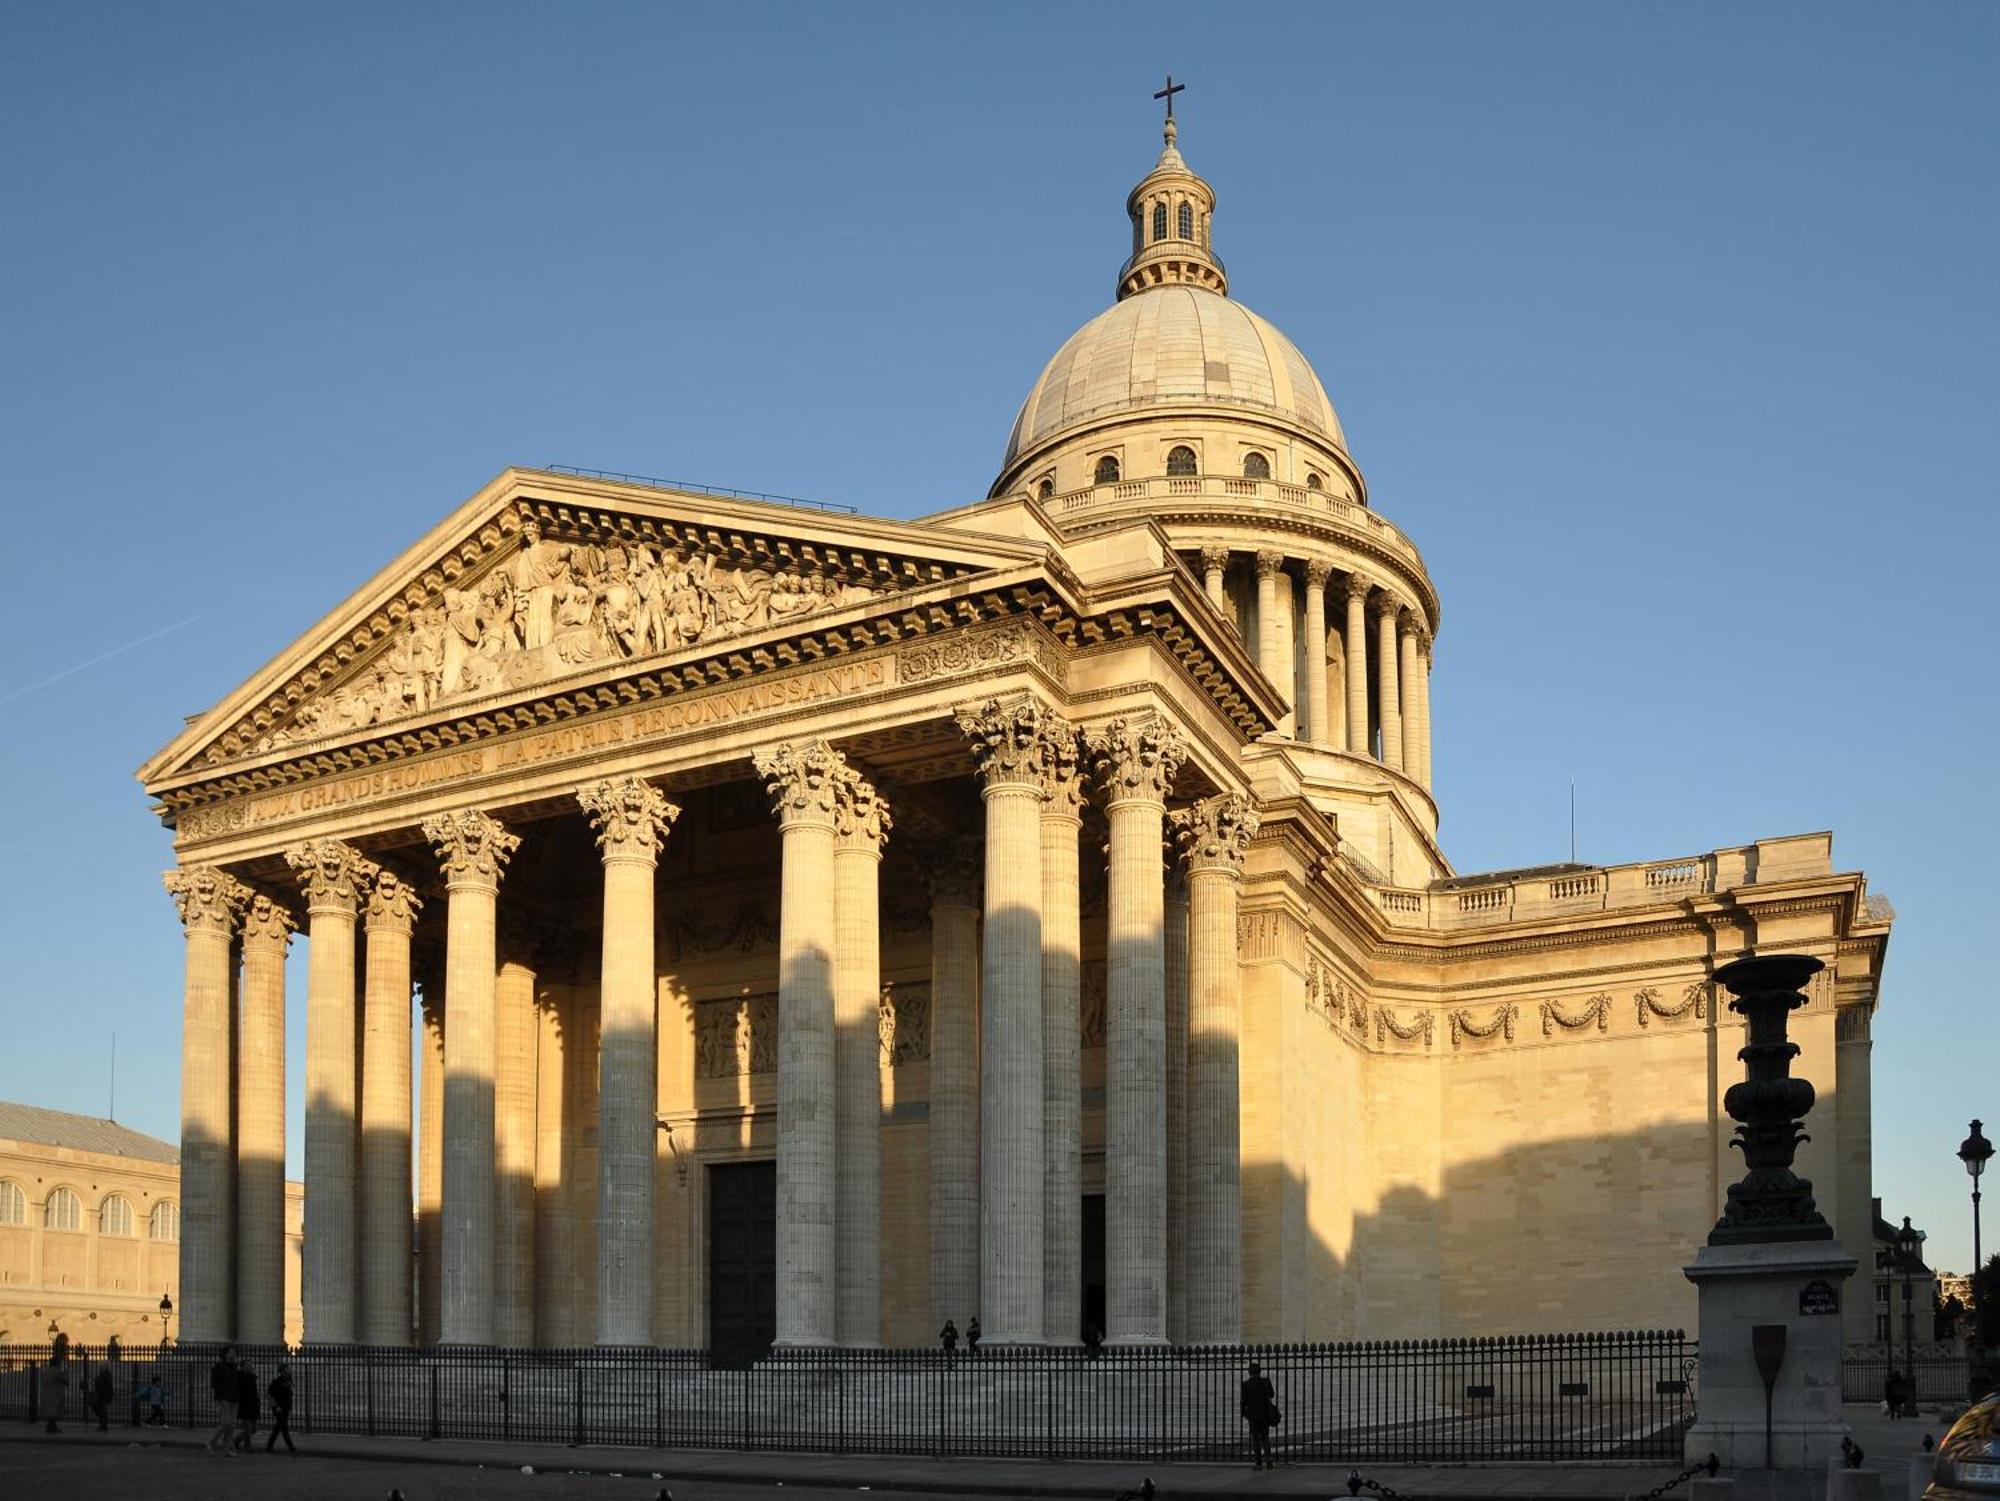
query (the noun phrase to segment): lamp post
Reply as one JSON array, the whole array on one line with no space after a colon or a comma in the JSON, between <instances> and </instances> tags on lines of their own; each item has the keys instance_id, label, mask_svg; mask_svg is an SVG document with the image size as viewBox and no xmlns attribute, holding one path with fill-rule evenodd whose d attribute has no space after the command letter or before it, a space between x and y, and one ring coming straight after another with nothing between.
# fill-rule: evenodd
<instances>
[{"instance_id":1,"label":"lamp post","mask_svg":"<svg viewBox=\"0 0 2000 1501\"><path fill-rule=\"evenodd\" d=\"M1913 1228L1909 1217L1905 1216L1896 1241L1903 1277L1903 1301L1905 1344L1904 1378L1909 1383L1908 1398L1913 1412L1916 1398L1916 1385L1913 1355L1913 1280L1925 1234Z\"/></svg>"},{"instance_id":2,"label":"lamp post","mask_svg":"<svg viewBox=\"0 0 2000 1501\"><path fill-rule=\"evenodd\" d=\"M164 1293L158 1306L162 1317L162 1332L161 1349L165 1350L169 1342L170 1323L173 1313L173 1304L169 1294Z\"/></svg>"},{"instance_id":3,"label":"lamp post","mask_svg":"<svg viewBox=\"0 0 2000 1501\"><path fill-rule=\"evenodd\" d=\"M1973 1299L1977 1301L1977 1277L1981 1267L1980 1202L1981 1197L1979 1183L1986 1163L1994 1154L1994 1146L1982 1134L1982 1121L1975 1119L1970 1122L1970 1134L1959 1146L1957 1153L1972 1181L1973 1235Z\"/></svg>"}]
</instances>

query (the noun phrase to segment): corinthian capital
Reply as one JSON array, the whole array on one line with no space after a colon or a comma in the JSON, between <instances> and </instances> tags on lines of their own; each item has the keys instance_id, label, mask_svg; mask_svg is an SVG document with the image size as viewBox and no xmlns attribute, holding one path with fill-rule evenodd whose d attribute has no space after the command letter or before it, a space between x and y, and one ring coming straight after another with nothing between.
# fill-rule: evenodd
<instances>
[{"instance_id":1,"label":"corinthian capital","mask_svg":"<svg viewBox=\"0 0 2000 1501\"><path fill-rule=\"evenodd\" d=\"M1402 601L1392 594L1385 592L1376 595L1371 602L1372 611L1379 618L1386 618L1392 621L1397 620L1406 608Z\"/></svg>"},{"instance_id":2,"label":"corinthian capital","mask_svg":"<svg viewBox=\"0 0 2000 1501\"><path fill-rule=\"evenodd\" d=\"M431 816L422 821L421 831L434 847L446 875L448 888L458 884L496 886L508 862L521 843L521 838L487 814L476 809Z\"/></svg>"},{"instance_id":3,"label":"corinthian capital","mask_svg":"<svg viewBox=\"0 0 2000 1501\"><path fill-rule=\"evenodd\" d=\"M281 950L286 946L296 925L294 920L286 909L261 892L250 896L243 918L243 934L246 944L262 943L275 945Z\"/></svg>"},{"instance_id":4,"label":"corinthian capital","mask_svg":"<svg viewBox=\"0 0 2000 1501\"><path fill-rule=\"evenodd\" d=\"M1088 737L1088 746L1100 781L1107 791L1107 805L1136 800L1164 802L1188 750L1178 731L1158 714L1116 718Z\"/></svg>"},{"instance_id":5,"label":"corinthian capital","mask_svg":"<svg viewBox=\"0 0 2000 1501\"><path fill-rule=\"evenodd\" d=\"M412 886L394 871L384 868L378 871L369 893L366 909L366 926L371 930L399 931L406 934L413 929L422 903Z\"/></svg>"},{"instance_id":6,"label":"corinthian capital","mask_svg":"<svg viewBox=\"0 0 2000 1501\"><path fill-rule=\"evenodd\" d=\"M1350 572L1347 576L1345 584L1345 594L1347 599L1365 601L1374 586L1372 581L1366 576L1357 572Z\"/></svg>"},{"instance_id":7,"label":"corinthian capital","mask_svg":"<svg viewBox=\"0 0 2000 1501\"><path fill-rule=\"evenodd\" d=\"M1305 582L1308 588L1324 588L1332 574L1332 565L1330 561L1322 558L1311 558L1305 562Z\"/></svg>"},{"instance_id":8,"label":"corinthian capital","mask_svg":"<svg viewBox=\"0 0 2000 1501\"><path fill-rule=\"evenodd\" d=\"M836 834L839 846L879 853L892 827L892 817L888 806L876 786L859 772L849 766L835 783L835 808Z\"/></svg>"},{"instance_id":9,"label":"corinthian capital","mask_svg":"<svg viewBox=\"0 0 2000 1501\"><path fill-rule=\"evenodd\" d=\"M1066 735L1074 739L1075 727L1030 695L1024 694L1007 699L993 699L979 706L959 709L954 718L970 742L986 787L1013 786L1041 786L1051 744Z\"/></svg>"},{"instance_id":10,"label":"corinthian capital","mask_svg":"<svg viewBox=\"0 0 2000 1501\"><path fill-rule=\"evenodd\" d=\"M630 776L614 780L605 780L578 790L576 796L595 832L603 860L633 859L656 863L659 851L681 810L654 785L637 776Z\"/></svg>"},{"instance_id":11,"label":"corinthian capital","mask_svg":"<svg viewBox=\"0 0 2000 1501\"><path fill-rule=\"evenodd\" d=\"M1200 558L1205 570L1223 571L1227 569L1232 550L1224 545L1203 545L1200 550Z\"/></svg>"},{"instance_id":12,"label":"corinthian capital","mask_svg":"<svg viewBox=\"0 0 2000 1501\"><path fill-rule=\"evenodd\" d=\"M1240 793L1230 792L1211 796L1170 815L1171 826L1191 873L1212 870L1235 874L1241 870L1248 846L1260 823L1250 799Z\"/></svg>"},{"instance_id":13,"label":"corinthian capital","mask_svg":"<svg viewBox=\"0 0 2000 1501\"><path fill-rule=\"evenodd\" d=\"M1260 579L1275 575L1282 569L1285 562L1285 555L1277 551L1259 551L1255 554L1254 563L1256 576Z\"/></svg>"},{"instance_id":14,"label":"corinthian capital","mask_svg":"<svg viewBox=\"0 0 2000 1501\"><path fill-rule=\"evenodd\" d=\"M285 849L283 859L292 867L307 898L309 910L332 909L353 913L363 889L380 868L351 846L339 840L323 839Z\"/></svg>"},{"instance_id":15,"label":"corinthian capital","mask_svg":"<svg viewBox=\"0 0 2000 1501\"><path fill-rule=\"evenodd\" d=\"M215 866L198 865L183 867L164 873L164 884L188 933L206 931L230 934L252 894L249 889Z\"/></svg>"},{"instance_id":16,"label":"corinthian capital","mask_svg":"<svg viewBox=\"0 0 2000 1501\"><path fill-rule=\"evenodd\" d=\"M1042 785L1045 798L1044 815L1080 819L1084 793L1083 782L1083 751L1080 734L1073 725L1060 719L1045 739L1042 773Z\"/></svg>"},{"instance_id":17,"label":"corinthian capital","mask_svg":"<svg viewBox=\"0 0 2000 1501\"><path fill-rule=\"evenodd\" d=\"M800 824L835 825L838 786L847 766L844 758L824 740L789 742L752 757L757 774L764 779L782 828Z\"/></svg>"}]
</instances>

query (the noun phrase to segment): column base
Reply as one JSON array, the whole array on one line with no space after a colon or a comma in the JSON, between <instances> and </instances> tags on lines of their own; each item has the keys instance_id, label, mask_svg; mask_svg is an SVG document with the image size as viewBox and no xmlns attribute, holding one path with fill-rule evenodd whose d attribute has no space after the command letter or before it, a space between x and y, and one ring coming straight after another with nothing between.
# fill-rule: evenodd
<instances>
[{"instance_id":1,"label":"column base","mask_svg":"<svg viewBox=\"0 0 2000 1501\"><path fill-rule=\"evenodd\" d=\"M1107 1348L1168 1348L1173 1343L1164 1336L1119 1336L1104 1338L1103 1345Z\"/></svg>"},{"instance_id":2,"label":"column base","mask_svg":"<svg viewBox=\"0 0 2000 1501\"><path fill-rule=\"evenodd\" d=\"M812 1350L835 1349L841 1348L834 1340L821 1338L780 1338L772 1340L772 1350Z\"/></svg>"}]
</instances>

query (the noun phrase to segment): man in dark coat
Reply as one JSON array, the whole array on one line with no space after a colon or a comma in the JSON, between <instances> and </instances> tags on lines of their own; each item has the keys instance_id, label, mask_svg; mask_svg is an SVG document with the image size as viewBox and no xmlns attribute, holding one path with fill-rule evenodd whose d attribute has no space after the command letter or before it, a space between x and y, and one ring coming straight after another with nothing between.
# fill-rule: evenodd
<instances>
[{"instance_id":1,"label":"man in dark coat","mask_svg":"<svg viewBox=\"0 0 2000 1501\"><path fill-rule=\"evenodd\" d=\"M267 1440L267 1453L272 1452L279 1437L283 1437L289 1452L297 1453L289 1428L289 1416L294 1402L294 1387L288 1363L281 1363L268 1389L269 1404L274 1425Z\"/></svg>"},{"instance_id":2,"label":"man in dark coat","mask_svg":"<svg viewBox=\"0 0 2000 1501\"><path fill-rule=\"evenodd\" d=\"M1248 1368L1248 1375L1241 1385L1240 1409L1243 1419L1249 1423L1254 1469L1275 1468L1270 1456L1270 1430L1279 1416L1272 1382L1262 1374L1258 1363L1252 1362Z\"/></svg>"},{"instance_id":3,"label":"man in dark coat","mask_svg":"<svg viewBox=\"0 0 2000 1501\"><path fill-rule=\"evenodd\" d=\"M99 1365L93 1377L90 1390L89 1412L97 1418L99 1432L108 1431L108 1412L114 1393L114 1383L109 1363Z\"/></svg>"},{"instance_id":4,"label":"man in dark coat","mask_svg":"<svg viewBox=\"0 0 2000 1501\"><path fill-rule=\"evenodd\" d=\"M948 1318L940 1331L941 1348L948 1354L955 1352L960 1337L954 1321Z\"/></svg>"},{"instance_id":5,"label":"man in dark coat","mask_svg":"<svg viewBox=\"0 0 2000 1501\"><path fill-rule=\"evenodd\" d=\"M260 1386L253 1368L246 1363L238 1367L237 1378L238 1431L234 1443L239 1452L251 1452L253 1436L260 1418Z\"/></svg>"},{"instance_id":6,"label":"man in dark coat","mask_svg":"<svg viewBox=\"0 0 2000 1501\"><path fill-rule=\"evenodd\" d=\"M40 1411L45 1421L45 1432L60 1433L59 1420L64 1414L71 1377L67 1354L66 1341L58 1341L49 1360L39 1373L39 1393Z\"/></svg>"},{"instance_id":7,"label":"man in dark coat","mask_svg":"<svg viewBox=\"0 0 2000 1501\"><path fill-rule=\"evenodd\" d=\"M233 1346L226 1346L211 1368L211 1393L215 1402L217 1423L205 1446L210 1453L228 1453L237 1424L238 1380Z\"/></svg>"}]
</instances>

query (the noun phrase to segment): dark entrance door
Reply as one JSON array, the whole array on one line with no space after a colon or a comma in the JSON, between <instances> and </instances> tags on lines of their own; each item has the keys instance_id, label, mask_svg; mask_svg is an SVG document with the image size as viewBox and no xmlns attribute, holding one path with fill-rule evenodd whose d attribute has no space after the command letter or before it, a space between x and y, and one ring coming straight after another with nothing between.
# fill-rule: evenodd
<instances>
[{"instance_id":1,"label":"dark entrance door","mask_svg":"<svg viewBox=\"0 0 2000 1501\"><path fill-rule=\"evenodd\" d=\"M766 1161L709 1166L709 1343L712 1362L719 1366L746 1366L766 1355L775 1336L775 1162Z\"/></svg>"},{"instance_id":2,"label":"dark entrance door","mask_svg":"<svg viewBox=\"0 0 2000 1501\"><path fill-rule=\"evenodd\" d=\"M1101 1333L1105 1329L1106 1301L1105 1200L1103 1194L1085 1194L1082 1199L1082 1311L1085 1330L1096 1329Z\"/></svg>"}]
</instances>

